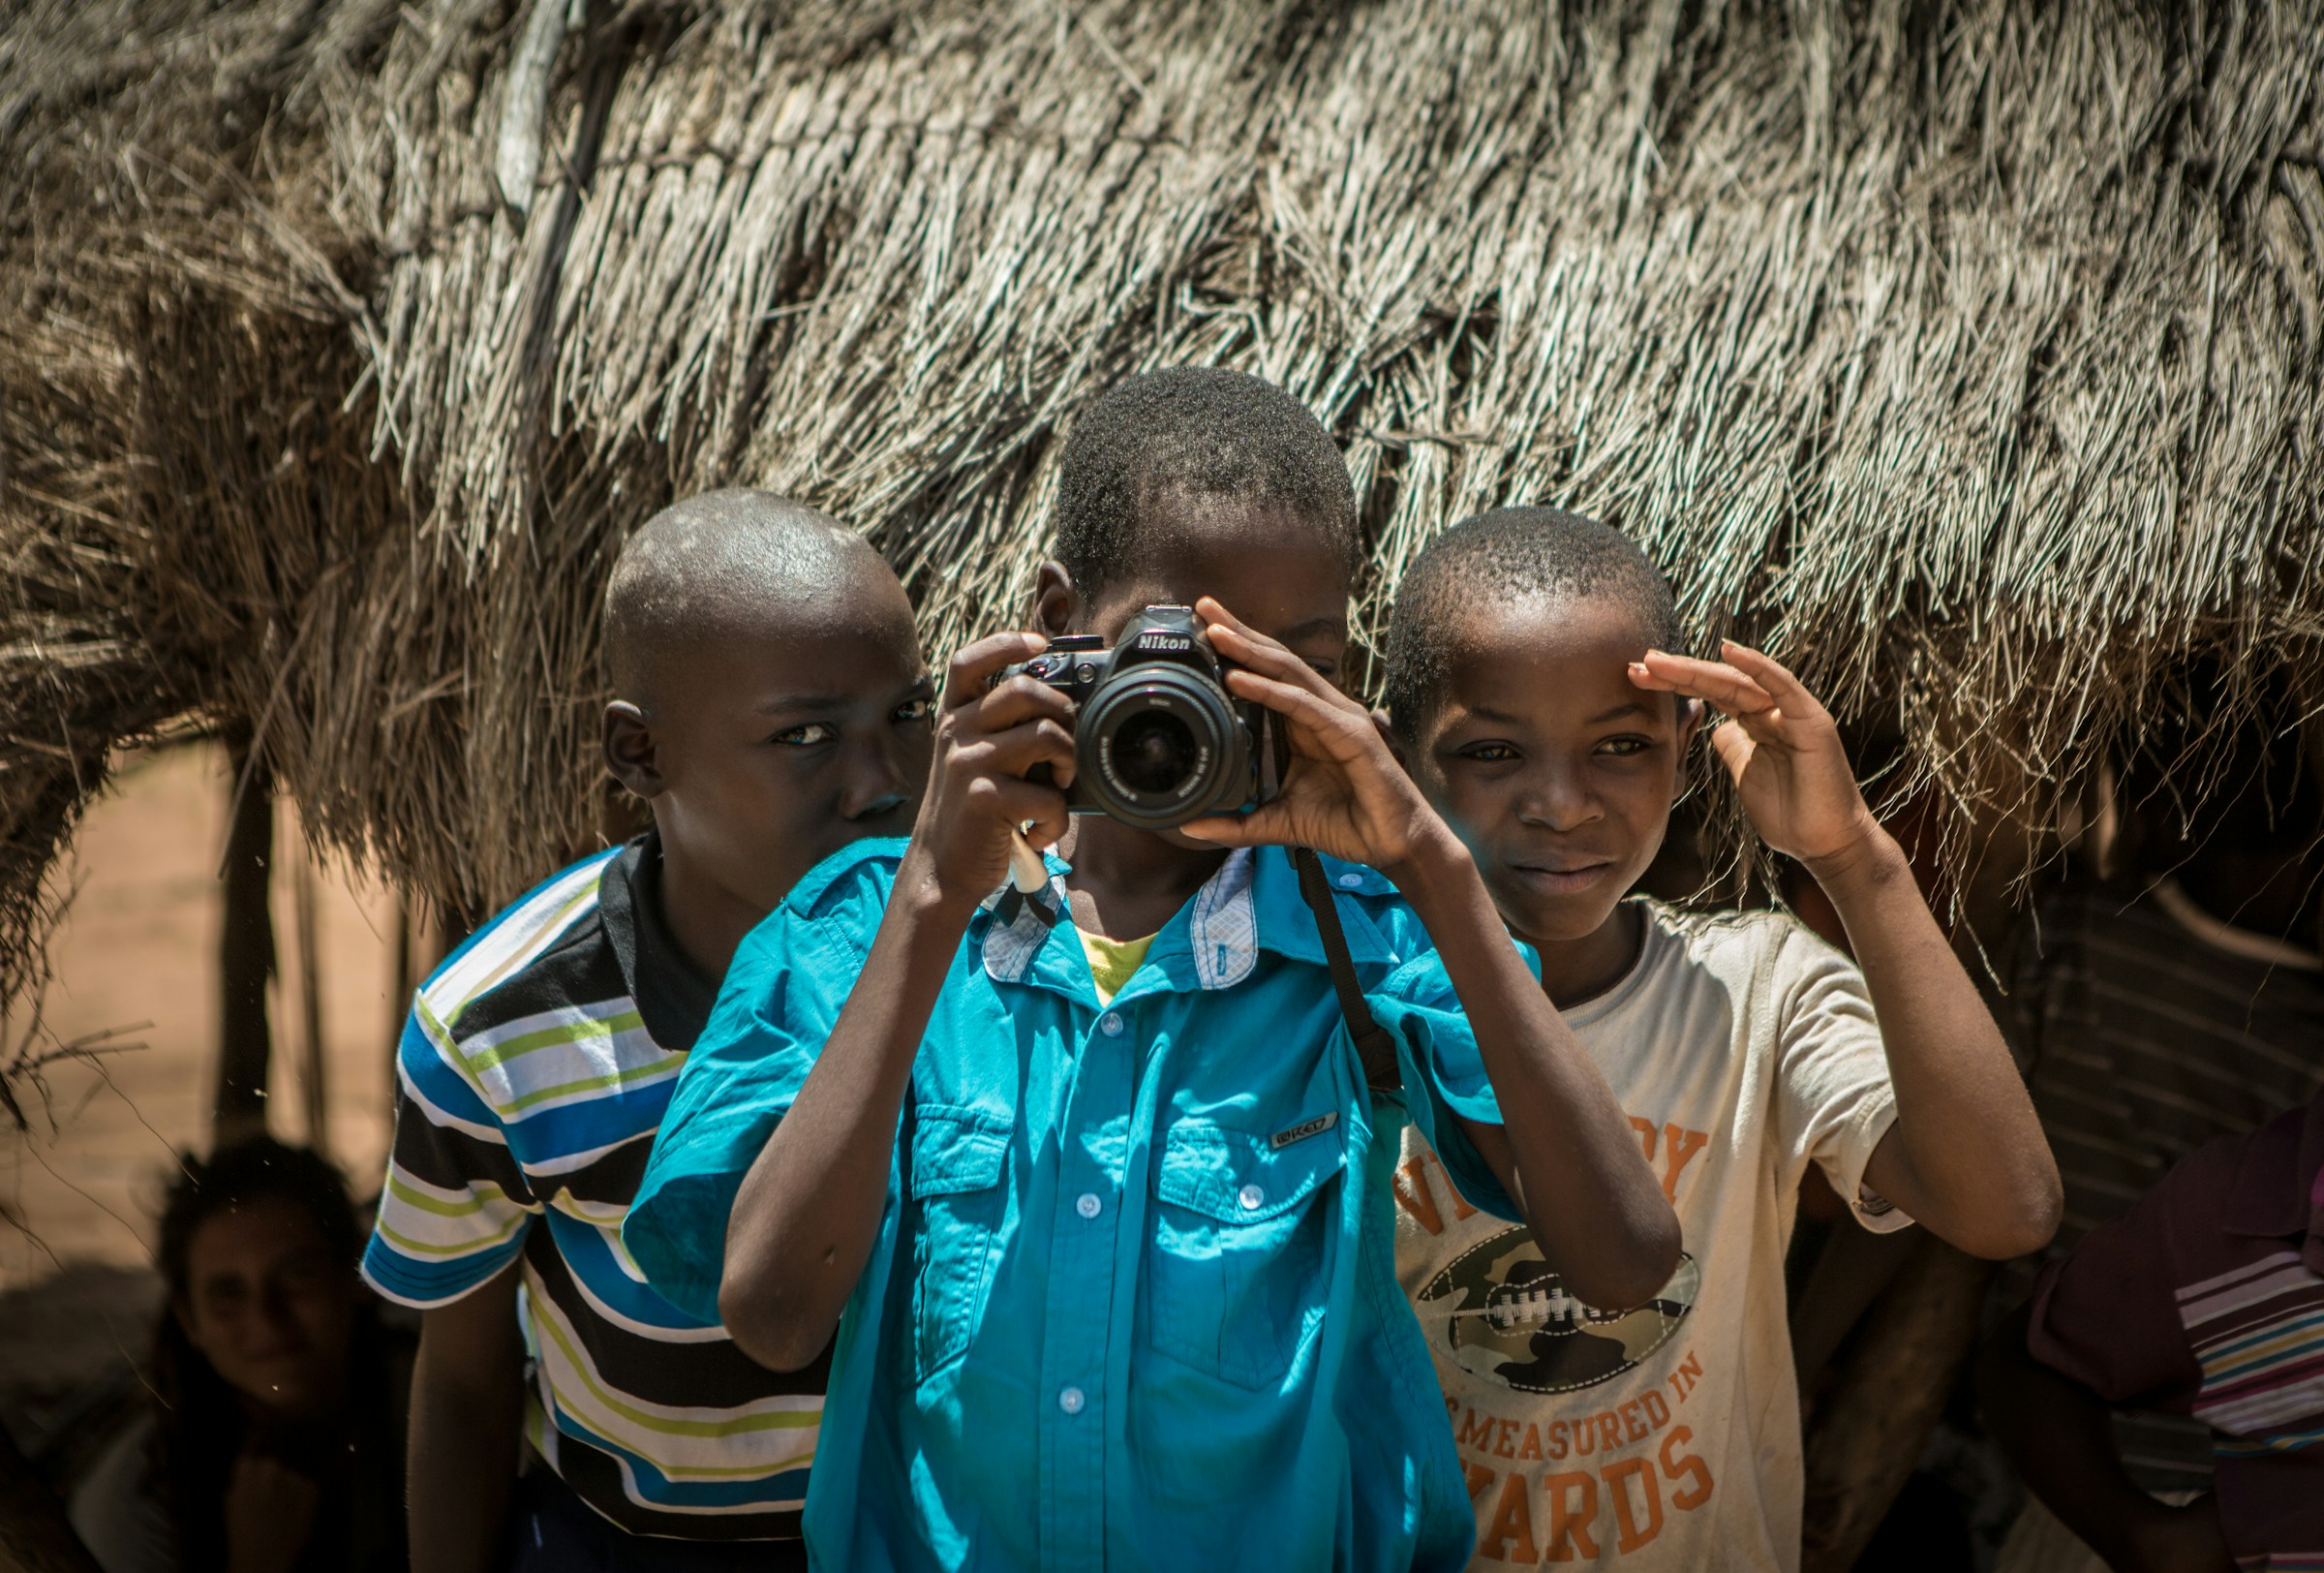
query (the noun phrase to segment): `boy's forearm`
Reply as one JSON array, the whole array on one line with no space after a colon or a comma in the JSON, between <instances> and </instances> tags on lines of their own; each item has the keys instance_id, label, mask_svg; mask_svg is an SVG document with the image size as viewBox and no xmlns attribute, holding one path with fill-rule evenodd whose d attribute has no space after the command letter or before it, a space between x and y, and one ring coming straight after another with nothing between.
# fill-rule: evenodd
<instances>
[{"instance_id":1,"label":"boy's forearm","mask_svg":"<svg viewBox=\"0 0 2324 1573\"><path fill-rule=\"evenodd\" d=\"M1600 1307L1630 1306L1646 1300L1667 1281L1677 1261L1681 1239L1674 1215L1605 1079L1516 952L1467 850L1449 832L1429 842L1405 865L1387 871L1426 927L1472 1026L1500 1108L1520 1192L1516 1198L1545 1258L1578 1298Z\"/></svg>"},{"instance_id":2,"label":"boy's forearm","mask_svg":"<svg viewBox=\"0 0 2324 1573\"><path fill-rule=\"evenodd\" d=\"M726 1235L719 1310L728 1332L750 1357L776 1370L797 1370L814 1359L828 1342L872 1250L885 1208L901 1107L918 1047L971 911L939 897L907 857L870 953L820 1056L738 1191Z\"/></svg>"},{"instance_id":3,"label":"boy's forearm","mask_svg":"<svg viewBox=\"0 0 2324 1573\"><path fill-rule=\"evenodd\" d=\"M2137 1567L2142 1544L2173 1511L2138 1488L2125 1470L2113 1439L2109 1410L2093 1393L2034 1358L2027 1346L2028 1311L2022 1307L1997 1329L1978 1361L1977 1385L1989 1425L2032 1491L2060 1521L2115 1568Z\"/></svg>"},{"instance_id":4,"label":"boy's forearm","mask_svg":"<svg viewBox=\"0 0 2324 1573\"><path fill-rule=\"evenodd\" d=\"M1867 1172L1874 1187L1954 1246L1975 1255L2003 1259L2036 1250L2055 1233L2063 1195L2059 1176L2032 1102L1988 1007L1934 919L1901 847L1876 827L1849 856L1808 867L1840 914L1879 1019L1897 1102L1897 1120Z\"/></svg>"},{"instance_id":5,"label":"boy's forearm","mask_svg":"<svg viewBox=\"0 0 2324 1573\"><path fill-rule=\"evenodd\" d=\"M413 1383L407 1447L407 1510L412 1567L418 1573L486 1573L500 1564L511 1489L522 1463L523 1348L516 1321L513 1284L518 1269L514 1266L457 1304L425 1313Z\"/></svg>"}]
</instances>

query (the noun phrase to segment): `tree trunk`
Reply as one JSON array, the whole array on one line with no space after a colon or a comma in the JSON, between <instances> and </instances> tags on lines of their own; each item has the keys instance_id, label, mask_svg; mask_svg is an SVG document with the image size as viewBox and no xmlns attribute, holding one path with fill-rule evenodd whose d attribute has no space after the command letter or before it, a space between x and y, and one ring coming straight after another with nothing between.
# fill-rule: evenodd
<instances>
[{"instance_id":1,"label":"tree trunk","mask_svg":"<svg viewBox=\"0 0 2324 1573\"><path fill-rule=\"evenodd\" d=\"M219 951L220 1004L218 1076L213 1110L213 1141L219 1146L264 1131L270 1042L267 991L275 965L275 946L268 901L273 821L271 779L262 762L254 758L248 736L235 735L229 744L231 801L227 846L221 869L224 911Z\"/></svg>"}]
</instances>

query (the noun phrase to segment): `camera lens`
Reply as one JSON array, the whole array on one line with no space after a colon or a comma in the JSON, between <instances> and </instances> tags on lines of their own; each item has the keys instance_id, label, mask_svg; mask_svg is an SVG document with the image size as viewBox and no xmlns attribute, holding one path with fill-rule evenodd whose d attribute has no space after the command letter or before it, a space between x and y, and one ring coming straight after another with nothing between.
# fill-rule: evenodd
<instances>
[{"instance_id":1,"label":"camera lens","mask_svg":"<svg viewBox=\"0 0 2324 1573\"><path fill-rule=\"evenodd\" d=\"M1112 775L1136 792L1160 795L1177 793L1203 761L1203 751L1184 721L1167 710L1149 709L1126 718L1114 730L1107 744Z\"/></svg>"}]
</instances>

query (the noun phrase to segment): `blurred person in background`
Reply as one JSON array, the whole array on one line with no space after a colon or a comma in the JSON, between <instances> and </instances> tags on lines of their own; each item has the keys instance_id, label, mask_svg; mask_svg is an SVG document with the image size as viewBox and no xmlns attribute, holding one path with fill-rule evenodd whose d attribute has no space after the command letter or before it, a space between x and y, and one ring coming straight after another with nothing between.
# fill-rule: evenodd
<instances>
[{"instance_id":1,"label":"blurred person in background","mask_svg":"<svg viewBox=\"0 0 2324 1573\"><path fill-rule=\"evenodd\" d=\"M168 1291L152 1352L152 1403L100 1459L71 1496L72 1523L107 1573L381 1573L406 1567L403 1522L403 1421L410 1360L394 1348L355 1270L363 1238L340 1172L316 1153L262 1137L232 1144L205 1161L185 1157L161 1212L159 1264Z\"/></svg>"}]
</instances>

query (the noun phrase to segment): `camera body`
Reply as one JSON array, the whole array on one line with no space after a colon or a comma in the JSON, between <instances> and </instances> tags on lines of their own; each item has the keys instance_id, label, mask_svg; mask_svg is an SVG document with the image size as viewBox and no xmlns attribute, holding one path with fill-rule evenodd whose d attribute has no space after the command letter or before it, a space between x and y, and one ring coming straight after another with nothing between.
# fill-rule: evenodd
<instances>
[{"instance_id":1,"label":"camera body","mask_svg":"<svg viewBox=\"0 0 2324 1573\"><path fill-rule=\"evenodd\" d=\"M1023 672L1065 694L1075 701L1076 777L1066 795L1071 813L1099 813L1144 829L1170 829L1204 816L1247 810L1276 795L1289 755L1280 721L1267 708L1232 694L1223 682L1228 665L1216 655L1191 607L1150 604L1128 624L1111 650L1098 635L1058 635L1040 656L1002 670L995 683Z\"/></svg>"}]
</instances>

